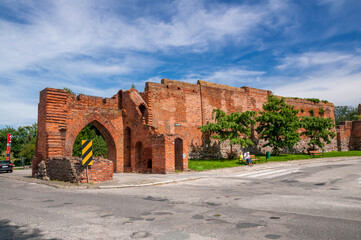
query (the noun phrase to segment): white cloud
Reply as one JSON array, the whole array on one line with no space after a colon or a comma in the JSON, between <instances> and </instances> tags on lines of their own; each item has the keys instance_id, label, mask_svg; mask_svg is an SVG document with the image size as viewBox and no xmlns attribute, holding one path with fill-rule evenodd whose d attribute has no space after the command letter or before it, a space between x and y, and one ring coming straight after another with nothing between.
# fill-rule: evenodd
<instances>
[{"instance_id":1,"label":"white cloud","mask_svg":"<svg viewBox=\"0 0 361 240\"><path fill-rule=\"evenodd\" d=\"M201 4L195 4L191 1L180 1L171 7L176 7L174 16L168 22L150 17L139 17L132 21L123 18L110 11L97 10L98 5L93 2L79 1L54 1L42 8L25 3L29 9L26 15L14 6L15 11L29 22L25 25L0 19L0 26L2 30L0 37L1 44L0 49L0 62L5 64L0 64L0 72L19 70L34 64L41 64L50 60L71 54L83 54L95 56L100 56L105 49L126 51L123 54L131 54L130 50L152 52L160 50L166 50L172 47L188 47L200 49L207 48L210 43L215 42L221 43L225 38L230 37L240 40L249 39L249 33L268 20L275 17L275 14L281 8L273 3L265 6L258 5L254 6L242 5L230 8L223 5L214 5L208 8Z\"/></svg>"},{"instance_id":2,"label":"white cloud","mask_svg":"<svg viewBox=\"0 0 361 240\"><path fill-rule=\"evenodd\" d=\"M340 52L312 52L293 56L285 57L278 69L282 71L291 69L299 69L300 75L296 77L292 78L292 82L284 83L280 86L275 88L274 92L279 95L285 96L304 97L310 97L324 99L331 101L336 105L356 105L361 102L361 56L353 54Z\"/></svg>"},{"instance_id":3,"label":"white cloud","mask_svg":"<svg viewBox=\"0 0 361 240\"><path fill-rule=\"evenodd\" d=\"M261 81L261 77L266 73L262 71L252 71L246 70L239 68L233 67L215 71L211 71L196 73L189 73L181 78L175 80L182 81L193 83L197 83L198 80L202 80L216 83L228 85L230 86L241 87L248 84ZM161 78L160 77L153 77L148 80L152 81L156 80Z\"/></svg>"},{"instance_id":4,"label":"white cloud","mask_svg":"<svg viewBox=\"0 0 361 240\"><path fill-rule=\"evenodd\" d=\"M323 67L323 66L327 67L330 65L341 64L345 66L358 69L357 68L361 66L361 58L360 56L347 53L337 52L308 52L299 55L289 56L284 58L281 65L277 66L278 69L294 68L300 68Z\"/></svg>"}]
</instances>

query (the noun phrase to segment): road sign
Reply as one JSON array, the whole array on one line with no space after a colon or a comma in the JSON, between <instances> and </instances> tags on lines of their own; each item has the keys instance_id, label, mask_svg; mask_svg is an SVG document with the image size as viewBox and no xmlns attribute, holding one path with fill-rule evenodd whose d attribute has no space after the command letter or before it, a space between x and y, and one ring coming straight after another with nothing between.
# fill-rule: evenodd
<instances>
[{"instance_id":1,"label":"road sign","mask_svg":"<svg viewBox=\"0 0 361 240\"><path fill-rule=\"evenodd\" d=\"M93 165L93 157L92 144L92 140L82 140L82 165L84 166Z\"/></svg>"}]
</instances>

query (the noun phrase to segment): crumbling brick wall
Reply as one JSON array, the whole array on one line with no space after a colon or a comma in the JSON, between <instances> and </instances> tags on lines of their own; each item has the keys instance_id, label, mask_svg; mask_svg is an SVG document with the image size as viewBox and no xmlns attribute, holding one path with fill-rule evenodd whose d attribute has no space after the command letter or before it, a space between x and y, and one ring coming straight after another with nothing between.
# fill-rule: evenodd
<instances>
[{"instance_id":1,"label":"crumbling brick wall","mask_svg":"<svg viewBox=\"0 0 361 240\"><path fill-rule=\"evenodd\" d=\"M181 82L167 79L163 79L161 84L155 83L147 83L144 94L147 104L151 106L151 115L149 115L148 124L156 129L159 133L166 134L178 134L180 138L189 143L186 147L190 158L217 157L226 157L230 152L230 147L228 142L220 143L210 139L206 135L201 133L198 127L213 121L212 116L213 109L221 109L227 113L235 112L253 111L262 111L262 106L267 100L268 95L273 93L270 91L246 87L238 88L204 81L200 81L196 84ZM316 103L308 100L293 98L285 98L286 103L292 105L300 111L299 116L310 116L312 111L317 116L330 117L334 120L334 107L332 103L322 102ZM264 152L269 149L262 148L262 141L258 141L256 132L254 134L256 145L248 150L255 152ZM296 152L306 152L308 148L308 139L303 138L295 148ZM326 147L326 151L337 150L336 138L332 143ZM236 152L241 149L236 146L233 150ZM151 100L147 100L147 96L151 96Z\"/></svg>"},{"instance_id":2,"label":"crumbling brick wall","mask_svg":"<svg viewBox=\"0 0 361 240\"><path fill-rule=\"evenodd\" d=\"M86 171L86 167L82 166L82 158L55 157L47 159L40 164L40 168L36 174L36 176L45 180L57 180L66 182L77 183L87 183ZM99 158L94 158L92 166L88 166L88 174L89 182L95 183L100 182L108 181L113 179L113 162L105 159Z\"/></svg>"},{"instance_id":3,"label":"crumbling brick wall","mask_svg":"<svg viewBox=\"0 0 361 240\"><path fill-rule=\"evenodd\" d=\"M37 172L38 164L45 159L57 157L71 157L74 142L78 134L87 124L91 123L98 128L106 141L108 149L108 159L113 162L113 172L142 172L165 173L188 169L188 158L213 156L224 157L229 153L229 144L211 141L207 135L202 133L198 128L212 120L212 110L219 108L228 113L236 111L243 112L248 110L257 111L262 111L262 107L271 91L245 87L239 88L202 81L195 84L164 79L159 83L147 82L143 93L139 93L135 88L125 91L121 90L111 98L105 98L82 95L77 95L58 89L47 88L40 92L38 119L38 130L36 150L33 163L33 174ZM300 111L299 116L309 116L312 110L316 116L330 117L334 119L334 107L332 103L315 103L307 100L292 98L285 98L286 102ZM338 128L339 138L343 145L347 145L358 146L359 123L353 123L349 130L348 126ZM300 143L295 149L299 152L305 151L308 139L303 138ZM335 139L332 144L327 146L327 151L336 149L339 145ZM265 150L260 142L251 151L260 152ZM257 143L257 133L253 134ZM358 109L361 113L361 104Z\"/></svg>"},{"instance_id":4,"label":"crumbling brick wall","mask_svg":"<svg viewBox=\"0 0 361 240\"><path fill-rule=\"evenodd\" d=\"M40 162L49 158L58 157L71 157L74 143L76 138L79 133L87 124L92 123L97 127L107 142L108 150L108 158L114 163L114 171L119 171L122 169L123 137L123 119L121 110L119 106L118 94L111 98L105 98L82 95L77 95L58 89L47 88L40 92L40 98L38 110L38 130L36 150L33 162L33 176L37 171L37 167Z\"/></svg>"},{"instance_id":5,"label":"crumbling brick wall","mask_svg":"<svg viewBox=\"0 0 361 240\"><path fill-rule=\"evenodd\" d=\"M361 119L357 119L359 120L341 122L339 126L336 127L337 131L337 145L338 151L360 150L361 150ZM358 115L361 115L361 104L359 104L358 107Z\"/></svg>"}]
</instances>

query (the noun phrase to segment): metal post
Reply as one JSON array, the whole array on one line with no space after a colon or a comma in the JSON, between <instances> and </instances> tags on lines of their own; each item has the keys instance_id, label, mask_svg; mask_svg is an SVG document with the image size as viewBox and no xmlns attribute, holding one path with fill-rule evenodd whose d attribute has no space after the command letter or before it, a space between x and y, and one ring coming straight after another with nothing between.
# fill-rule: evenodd
<instances>
[{"instance_id":1,"label":"metal post","mask_svg":"<svg viewBox=\"0 0 361 240\"><path fill-rule=\"evenodd\" d=\"M88 170L88 166L87 164L86 171L87 183L89 183Z\"/></svg>"}]
</instances>

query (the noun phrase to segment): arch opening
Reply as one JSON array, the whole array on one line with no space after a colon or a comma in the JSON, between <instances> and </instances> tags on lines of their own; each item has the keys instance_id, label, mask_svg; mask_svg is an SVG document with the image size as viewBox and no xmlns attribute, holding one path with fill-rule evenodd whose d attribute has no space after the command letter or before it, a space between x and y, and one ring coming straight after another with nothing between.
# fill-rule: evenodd
<instances>
[{"instance_id":1,"label":"arch opening","mask_svg":"<svg viewBox=\"0 0 361 240\"><path fill-rule=\"evenodd\" d=\"M89 139L93 141L93 157L101 157L109 160L113 162L113 167L114 173L116 170L116 148L115 143L112 136L106 128L102 124L95 120L86 125L76 136L76 138L72 137L69 139L74 139L72 144L69 146L70 148L67 152L71 154L72 156L77 157L81 157L81 140Z\"/></svg>"},{"instance_id":2,"label":"arch opening","mask_svg":"<svg viewBox=\"0 0 361 240\"><path fill-rule=\"evenodd\" d=\"M152 159L148 159L147 164L147 171L148 173L152 173Z\"/></svg>"},{"instance_id":3,"label":"arch opening","mask_svg":"<svg viewBox=\"0 0 361 240\"><path fill-rule=\"evenodd\" d=\"M145 116L147 108L146 107L144 104L140 104L142 105L138 105L140 106L138 107L143 117L144 116Z\"/></svg>"},{"instance_id":4,"label":"arch opening","mask_svg":"<svg viewBox=\"0 0 361 240\"><path fill-rule=\"evenodd\" d=\"M178 138L176 139L175 140L175 152L174 150L175 156L175 170L183 170L183 140L179 138Z\"/></svg>"},{"instance_id":5,"label":"arch opening","mask_svg":"<svg viewBox=\"0 0 361 240\"><path fill-rule=\"evenodd\" d=\"M91 123L90 123L84 127L79 133L76 138L74 143L73 148L72 156L77 157L81 157L82 153L82 145L81 141L84 140L92 140L92 144L93 146L92 148L94 157L100 157L107 158L108 156L108 149L107 144L103 136L97 128Z\"/></svg>"}]
</instances>

